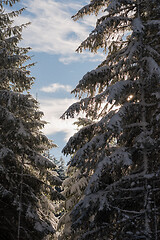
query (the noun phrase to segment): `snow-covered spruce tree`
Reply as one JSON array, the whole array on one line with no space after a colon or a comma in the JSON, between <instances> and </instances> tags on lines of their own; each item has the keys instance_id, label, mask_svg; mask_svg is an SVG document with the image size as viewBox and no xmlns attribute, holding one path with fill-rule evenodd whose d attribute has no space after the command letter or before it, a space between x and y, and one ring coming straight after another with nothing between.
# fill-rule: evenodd
<instances>
[{"instance_id":1,"label":"snow-covered spruce tree","mask_svg":"<svg viewBox=\"0 0 160 240\"><path fill-rule=\"evenodd\" d=\"M61 238L68 239L80 239L131 240L143 239L148 240L159 239L160 225L160 140L159 136L160 130L160 43L160 0L93 0L83 8L72 18L76 20L87 14L98 13L101 9L105 10L103 16L98 20L95 28L77 50L88 49L95 53L101 47L108 53L106 59L94 70L86 74L73 91L80 98L78 102L69 107L62 117L73 117L81 111L86 112L86 117L96 121L80 130L68 141L63 153L73 155L68 167L80 169L82 174L87 174L91 177L85 191L85 195L71 211L70 216L72 220L72 234Z\"/></svg>"},{"instance_id":2,"label":"snow-covered spruce tree","mask_svg":"<svg viewBox=\"0 0 160 240\"><path fill-rule=\"evenodd\" d=\"M65 199L65 201L61 201L59 205L59 209L62 211L62 215L59 222L58 226L57 235L57 239L59 240L64 239L68 239L68 236L72 235L72 231L71 227L72 225L72 221L70 215L70 213L75 205L84 197L84 191L88 183L88 174L83 173L83 171L81 171L81 168L79 168L72 166L74 167L69 167L66 173L65 179L63 182L62 186L63 190L62 193ZM86 126L93 122L85 118L80 118L73 124L77 125L78 129L83 126Z\"/></svg>"},{"instance_id":3,"label":"snow-covered spruce tree","mask_svg":"<svg viewBox=\"0 0 160 240\"><path fill-rule=\"evenodd\" d=\"M62 156L61 156L59 160L58 169L57 171L59 175L60 179L64 180L65 178L65 170L66 172L65 162Z\"/></svg>"},{"instance_id":4,"label":"snow-covered spruce tree","mask_svg":"<svg viewBox=\"0 0 160 240\"><path fill-rule=\"evenodd\" d=\"M57 222L57 220L54 214L55 213L53 200L61 198L61 194L55 190L55 186L61 184L61 180L53 174L54 164L42 155L44 151L54 146L41 131L45 123L41 118L44 114L38 108L38 102L29 94L23 94L24 91L28 92L34 80L30 75L29 67L34 64L25 65L25 62L31 58L27 54L30 48L24 48L17 46L21 38L21 34L22 30L27 24L19 26L14 26L13 18L22 13L23 9L18 11L6 12L4 8L6 4L11 6L19 0L1 0L0 3L0 133L1 131L0 140L0 240L33 240L38 240L42 239L46 236L54 233ZM49 240L49 237L44 238Z\"/></svg>"},{"instance_id":5,"label":"snow-covered spruce tree","mask_svg":"<svg viewBox=\"0 0 160 240\"><path fill-rule=\"evenodd\" d=\"M65 199L65 201L61 201L58 208L61 213L62 213L58 225L57 234L57 238L55 238L59 240L63 239L67 239L69 238L67 237L72 235L72 230L71 228L72 224L72 220L70 216L70 213L75 205L84 197L84 190L86 187L88 182L87 179L88 179L85 175L84 176L80 170L74 167L70 167L67 172L67 176L69 176L64 180L62 185L63 191L62 193Z\"/></svg>"}]
</instances>

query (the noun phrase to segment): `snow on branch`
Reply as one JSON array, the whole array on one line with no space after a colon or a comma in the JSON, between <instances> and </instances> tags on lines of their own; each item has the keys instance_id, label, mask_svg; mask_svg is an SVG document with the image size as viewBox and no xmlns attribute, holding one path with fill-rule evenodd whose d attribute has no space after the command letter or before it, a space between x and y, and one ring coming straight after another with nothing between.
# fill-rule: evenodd
<instances>
[{"instance_id":1,"label":"snow on branch","mask_svg":"<svg viewBox=\"0 0 160 240\"><path fill-rule=\"evenodd\" d=\"M121 7L121 6L126 4L129 5L133 6L134 2L135 4L134 0L110 0L109 3L108 7L104 10L108 12L118 11Z\"/></svg>"},{"instance_id":2,"label":"snow on branch","mask_svg":"<svg viewBox=\"0 0 160 240\"><path fill-rule=\"evenodd\" d=\"M146 25L151 25L149 26L154 25L158 25L159 27L160 23L160 20L148 20L147 22L146 20Z\"/></svg>"},{"instance_id":3,"label":"snow on branch","mask_svg":"<svg viewBox=\"0 0 160 240\"><path fill-rule=\"evenodd\" d=\"M92 103L93 99L91 98L86 98L84 99L83 99L79 102L77 102L71 105L65 112L61 117L61 119L65 119L66 117L68 120L69 116L70 118L74 118L74 117L76 113L77 115L82 111L83 111L87 110L88 106Z\"/></svg>"},{"instance_id":4,"label":"snow on branch","mask_svg":"<svg viewBox=\"0 0 160 240\"><path fill-rule=\"evenodd\" d=\"M112 135L117 136L122 130L121 122L122 118L125 113L126 109L131 105L127 103L122 107L119 109L115 110L111 112L105 116L98 122L83 128L77 133L72 137L71 137L63 151L64 154L71 154L75 153L71 161L71 165L79 164L79 161L82 161L82 157L85 159L89 158L88 157L88 153L90 154L90 158L93 157L91 153L95 154L96 150L98 155L109 144L110 138Z\"/></svg>"},{"instance_id":5,"label":"snow on branch","mask_svg":"<svg viewBox=\"0 0 160 240\"><path fill-rule=\"evenodd\" d=\"M139 34L143 34L144 30L143 32L144 28L144 24L143 26L141 19L138 17L139 18L135 18L132 22L132 28L133 32Z\"/></svg>"},{"instance_id":6,"label":"snow on branch","mask_svg":"<svg viewBox=\"0 0 160 240\"><path fill-rule=\"evenodd\" d=\"M131 41L128 45L122 52L123 59L125 57L127 57L127 61L128 60L133 62L134 57L138 54L142 46L141 42L136 40L134 41L135 40Z\"/></svg>"},{"instance_id":7,"label":"snow on branch","mask_svg":"<svg viewBox=\"0 0 160 240\"><path fill-rule=\"evenodd\" d=\"M1 144L0 145L0 159L2 159L9 155L11 156L15 155L13 153L13 151L6 147Z\"/></svg>"},{"instance_id":8,"label":"snow on branch","mask_svg":"<svg viewBox=\"0 0 160 240\"><path fill-rule=\"evenodd\" d=\"M160 53L152 47L150 45L146 45L146 49L151 57L156 58L160 58Z\"/></svg>"},{"instance_id":9,"label":"snow on branch","mask_svg":"<svg viewBox=\"0 0 160 240\"><path fill-rule=\"evenodd\" d=\"M50 168L55 168L56 166L51 160L39 154L35 153L35 156L33 157L32 158L37 166L45 167Z\"/></svg>"},{"instance_id":10,"label":"snow on branch","mask_svg":"<svg viewBox=\"0 0 160 240\"><path fill-rule=\"evenodd\" d=\"M106 133L105 133L94 136L88 143L87 143L81 148L78 150L77 151L73 157L70 162L70 166L81 165L83 165L83 161L85 161L87 159L92 159L94 157L95 162L96 160L96 156L102 153L107 143L106 142Z\"/></svg>"},{"instance_id":11,"label":"snow on branch","mask_svg":"<svg viewBox=\"0 0 160 240\"><path fill-rule=\"evenodd\" d=\"M75 21L79 19L80 18L81 18L85 15L90 14L94 12L96 14L98 14L99 10L108 3L106 3L106 0L91 0L90 4L87 5L82 8L73 16L72 17L74 21L75 19Z\"/></svg>"},{"instance_id":12,"label":"snow on branch","mask_svg":"<svg viewBox=\"0 0 160 240\"><path fill-rule=\"evenodd\" d=\"M148 150L153 148L154 149L156 148L157 150L159 146L157 146L157 144L156 140L151 137L151 133L149 132L141 132L134 140L134 147L142 150L147 148Z\"/></svg>"},{"instance_id":13,"label":"snow on branch","mask_svg":"<svg viewBox=\"0 0 160 240\"><path fill-rule=\"evenodd\" d=\"M148 71L150 79L153 75L156 75L158 78L160 75L160 67L156 61L151 57L144 57L143 59L142 57L142 61L146 66L146 70Z\"/></svg>"},{"instance_id":14,"label":"snow on branch","mask_svg":"<svg viewBox=\"0 0 160 240\"><path fill-rule=\"evenodd\" d=\"M72 154L88 142L94 135L95 128L96 124L95 123L88 126L86 126L81 129L71 137L66 145L63 149L62 152L67 155L70 154Z\"/></svg>"},{"instance_id":15,"label":"snow on branch","mask_svg":"<svg viewBox=\"0 0 160 240\"><path fill-rule=\"evenodd\" d=\"M95 13L96 16L102 8L102 10L103 10L105 6L105 10L103 11L107 11L110 12L120 10L121 7L125 5L127 5L134 6L132 5L136 2L133 0L91 0L89 4L80 9L73 17L72 15L73 20L78 20L78 19L83 17L83 16L88 14L89 16L91 13Z\"/></svg>"},{"instance_id":16,"label":"snow on branch","mask_svg":"<svg viewBox=\"0 0 160 240\"><path fill-rule=\"evenodd\" d=\"M87 48L92 51L95 52L100 48L104 48L106 51L106 48L110 46L112 42L118 41L120 42L124 41L122 39L124 35L125 29L127 30L128 28L128 21L131 21L131 19L127 17L123 16L114 16L110 17L106 16L104 16L98 20L96 28L92 31L87 39L81 43L77 50L78 52L82 52L82 49L87 49ZM123 28L123 31L119 30L117 30L119 25L120 28ZM118 31L119 34L115 33ZM112 30L117 29L114 31ZM101 38L99 37L100 35L101 37Z\"/></svg>"},{"instance_id":17,"label":"snow on branch","mask_svg":"<svg viewBox=\"0 0 160 240\"><path fill-rule=\"evenodd\" d=\"M81 95L81 93L86 92L90 93L91 94L96 91L96 87L102 90L106 85L106 82L108 82L110 78L111 71L109 66L105 65L97 68L96 69L91 71L87 73L83 76L82 80L80 80L78 85L76 87L72 92L73 93L77 95L77 94Z\"/></svg>"},{"instance_id":18,"label":"snow on branch","mask_svg":"<svg viewBox=\"0 0 160 240\"><path fill-rule=\"evenodd\" d=\"M112 101L118 98L118 100L121 96L121 94L123 94L124 89L129 86L130 88L133 84L133 81L129 80L123 80L125 81L121 80L123 81L119 81L114 84L113 85L108 87L108 92L109 92L107 100L110 103L114 102Z\"/></svg>"},{"instance_id":19,"label":"snow on branch","mask_svg":"<svg viewBox=\"0 0 160 240\"><path fill-rule=\"evenodd\" d=\"M104 170L107 166L108 165L116 165L114 166L122 165L122 167L126 166L130 166L132 163L131 155L127 150L127 148L123 147L119 147L121 148L117 148L110 156L106 156L98 165L95 172L90 179L88 185L86 189L86 193L87 195L94 191L97 191L98 184L100 183L100 179L102 175ZM93 188L94 185L94 190Z\"/></svg>"},{"instance_id":20,"label":"snow on branch","mask_svg":"<svg viewBox=\"0 0 160 240\"><path fill-rule=\"evenodd\" d=\"M4 106L11 110L15 112L15 110L20 109L22 106L24 109L24 106L28 108L28 111L30 108L30 111L35 112L35 109L37 109L37 102L31 95L27 94L26 95L11 91L5 90L0 90L0 100L3 104L3 106Z\"/></svg>"},{"instance_id":21,"label":"snow on branch","mask_svg":"<svg viewBox=\"0 0 160 240\"><path fill-rule=\"evenodd\" d=\"M6 198L4 199L9 198L13 197L13 193L10 191L9 191L5 188L4 187L4 186L0 184L0 196L3 198L1 199Z\"/></svg>"}]
</instances>

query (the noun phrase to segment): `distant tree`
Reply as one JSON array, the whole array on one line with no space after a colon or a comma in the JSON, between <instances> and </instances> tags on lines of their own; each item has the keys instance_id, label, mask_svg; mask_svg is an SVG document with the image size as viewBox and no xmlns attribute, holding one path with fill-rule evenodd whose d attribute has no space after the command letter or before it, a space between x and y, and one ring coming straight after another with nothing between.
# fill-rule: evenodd
<instances>
[{"instance_id":1,"label":"distant tree","mask_svg":"<svg viewBox=\"0 0 160 240\"><path fill-rule=\"evenodd\" d=\"M70 106L61 118L74 117L75 113L86 112L86 117L95 121L81 129L69 140L63 152L72 155L68 170L75 168L80 170L80 176L85 175L89 177L88 183L82 198L78 199L78 203L71 207L68 218L64 220L66 224L71 221L71 231L67 234L67 229L61 234L60 239L92 239L97 240L101 239L126 240L130 239L135 240L141 239L150 240L159 240L160 224L160 155L160 140L159 136L160 128L160 87L159 83L160 77L160 45L159 41L160 27L160 0L92 0L73 17L74 21L88 14L97 13L102 9L105 14L98 20L95 28L77 50L88 49L96 53L99 48L103 48L108 53L106 59L94 70L85 75L73 91L81 100ZM74 182L73 176L66 181Z\"/></svg>"},{"instance_id":2,"label":"distant tree","mask_svg":"<svg viewBox=\"0 0 160 240\"><path fill-rule=\"evenodd\" d=\"M65 175L66 169L65 162L62 156L61 156L59 160L51 154L50 153L48 150L47 152L45 152L44 156L48 156L46 157L51 160L56 166L55 170L59 178L63 181L65 179Z\"/></svg>"},{"instance_id":3,"label":"distant tree","mask_svg":"<svg viewBox=\"0 0 160 240\"><path fill-rule=\"evenodd\" d=\"M64 180L65 178L66 167L65 166L65 162L62 156L61 155L58 166L58 171L60 179Z\"/></svg>"},{"instance_id":4,"label":"distant tree","mask_svg":"<svg viewBox=\"0 0 160 240\"><path fill-rule=\"evenodd\" d=\"M62 201L59 208L63 214L61 216L60 220L58 224L57 237L58 240L64 239L68 239L69 236L74 238L71 227L72 225L72 220L70 214L72 211L74 207L84 196L84 191L88 183L88 179L89 177L87 173L85 171L83 174L83 168L82 166L78 168L76 167L69 167L66 172L66 177L62 185L63 190L62 193L66 201ZM77 125L77 129L79 129L83 126L87 126L87 125L91 124L92 121L88 119L84 118L78 118L78 120L73 124Z\"/></svg>"},{"instance_id":5,"label":"distant tree","mask_svg":"<svg viewBox=\"0 0 160 240\"><path fill-rule=\"evenodd\" d=\"M39 240L48 235L47 239L54 234L57 223L57 219L55 216L55 205L53 201L62 198L61 194L55 190L55 186L60 185L62 181L58 177L54 176L54 172L55 164L47 158L42 155L44 151L55 146L41 131L45 123L41 118L44 114L38 108L38 102L28 93L35 79L30 76L29 68L34 64L25 65L25 62L31 58L27 54L30 48L19 47L18 44L22 37L21 33L23 29L28 24L23 24L20 26L14 26L14 17L18 17L25 9L9 12L4 9L5 4L11 6L19 0L0 0L0 131L1 132L0 139L0 240ZM22 92L28 92L26 95Z\"/></svg>"}]
</instances>

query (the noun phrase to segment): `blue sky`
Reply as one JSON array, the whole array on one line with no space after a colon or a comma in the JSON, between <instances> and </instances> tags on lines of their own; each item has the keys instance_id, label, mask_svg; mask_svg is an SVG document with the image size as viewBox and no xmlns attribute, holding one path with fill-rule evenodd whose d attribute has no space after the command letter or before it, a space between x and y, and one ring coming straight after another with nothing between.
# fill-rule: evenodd
<instances>
[{"instance_id":1,"label":"blue sky","mask_svg":"<svg viewBox=\"0 0 160 240\"><path fill-rule=\"evenodd\" d=\"M28 22L33 22L28 28L24 30L23 35L24 39L21 44L32 47L31 55L33 55L32 62L37 62L36 66L31 69L31 74L37 78L32 88L31 92L36 98L36 95L40 104L40 108L45 113L44 118L48 123L43 130L46 135L56 143L59 147L50 151L58 158L62 155L61 151L69 137L73 135L76 130L73 125L74 119L70 119L65 121L59 119L63 113L75 100L74 96L69 93L76 85L85 73L93 69L104 59L104 55L101 53L95 55L87 51L80 54L75 52L76 49L79 45L88 35L95 25L96 19L93 15L87 17L75 23L71 18L72 15L84 5L90 1L84 0L80 1L76 0L61 0L57 1L53 0L21 0L21 3L16 4L16 9L23 5L28 8L22 15L15 20L16 24L20 24Z\"/></svg>"}]
</instances>

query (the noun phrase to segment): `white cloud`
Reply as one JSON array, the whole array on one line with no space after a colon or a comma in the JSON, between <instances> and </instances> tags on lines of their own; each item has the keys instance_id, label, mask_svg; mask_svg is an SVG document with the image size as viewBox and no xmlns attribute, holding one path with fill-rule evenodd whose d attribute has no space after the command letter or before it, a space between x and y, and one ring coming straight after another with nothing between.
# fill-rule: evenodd
<instances>
[{"instance_id":1,"label":"white cloud","mask_svg":"<svg viewBox=\"0 0 160 240\"><path fill-rule=\"evenodd\" d=\"M59 55L59 60L65 63L68 63L72 61L76 61L81 60L86 61L95 61L104 59L103 54L97 54L95 59L93 54L86 52L82 54L75 53L75 51L79 45L88 35L95 24L97 18L93 16L86 17L80 21L74 22L71 18L73 11L75 14L77 10L81 8L81 5L74 0L67 1L45 0L24 0L24 5L27 6L27 11L18 18L16 18L16 23L19 24L32 21L32 24L28 28L24 30L23 35L23 44L31 46L34 51L50 53Z\"/></svg>"},{"instance_id":2,"label":"white cloud","mask_svg":"<svg viewBox=\"0 0 160 240\"><path fill-rule=\"evenodd\" d=\"M71 92L72 88L70 85L65 85L57 83L54 83L46 87L41 88L40 90L44 92L51 93L53 93L57 91L62 90L69 92Z\"/></svg>"},{"instance_id":3,"label":"white cloud","mask_svg":"<svg viewBox=\"0 0 160 240\"><path fill-rule=\"evenodd\" d=\"M76 126L72 124L76 121L76 118L72 119L68 119L64 120L60 119L61 115L66 111L68 107L76 101L75 99L41 99L43 100L39 100L40 104L40 108L44 113L44 120L48 122L48 124L46 124L43 130L44 134L48 135L48 136L58 132L62 132L65 133L65 141L67 141L76 131Z\"/></svg>"}]
</instances>

